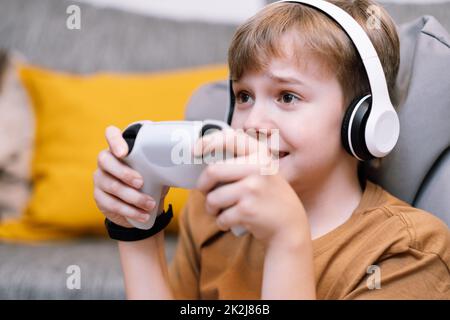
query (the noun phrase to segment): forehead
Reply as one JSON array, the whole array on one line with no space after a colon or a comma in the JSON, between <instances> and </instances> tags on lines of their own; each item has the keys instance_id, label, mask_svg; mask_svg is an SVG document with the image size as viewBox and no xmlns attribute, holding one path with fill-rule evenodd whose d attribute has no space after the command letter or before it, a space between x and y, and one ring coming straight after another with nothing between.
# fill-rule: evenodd
<instances>
[{"instance_id":1,"label":"forehead","mask_svg":"<svg viewBox=\"0 0 450 320\"><path fill-rule=\"evenodd\" d=\"M294 32L287 32L277 40L278 49L276 54L268 55L264 56L264 63L257 69L249 67L244 69L241 79L250 76L263 75L273 79L273 75L285 78L297 78L301 79L305 82L320 82L335 79L336 75L333 69L328 64L324 57L310 50L302 44L300 38L296 36Z\"/></svg>"},{"instance_id":2,"label":"forehead","mask_svg":"<svg viewBox=\"0 0 450 320\"><path fill-rule=\"evenodd\" d=\"M312 87L319 84L332 81L337 81L337 76L328 70L319 57L309 56L303 55L300 57L292 55L283 55L279 57L273 57L269 59L263 68L256 70L248 69L244 71L240 79L233 82L240 83L251 79L260 78L264 78L268 80L282 84L297 84Z\"/></svg>"}]
</instances>

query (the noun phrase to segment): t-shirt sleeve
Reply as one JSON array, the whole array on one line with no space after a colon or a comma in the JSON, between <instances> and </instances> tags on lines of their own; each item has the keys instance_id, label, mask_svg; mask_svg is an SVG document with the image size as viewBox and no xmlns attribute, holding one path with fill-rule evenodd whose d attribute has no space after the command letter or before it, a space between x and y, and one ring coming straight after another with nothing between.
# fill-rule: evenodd
<instances>
[{"instance_id":1,"label":"t-shirt sleeve","mask_svg":"<svg viewBox=\"0 0 450 320\"><path fill-rule=\"evenodd\" d=\"M354 290L347 295L344 299L446 299L450 299L450 277L448 266L443 262L439 256L433 253L424 253L411 249L410 253L405 253L398 257L394 256L369 267L367 274Z\"/></svg>"},{"instance_id":2,"label":"t-shirt sleeve","mask_svg":"<svg viewBox=\"0 0 450 320\"><path fill-rule=\"evenodd\" d=\"M199 299L199 255L196 249L189 220L189 211L193 206L185 205L180 216L178 242L175 251L174 257L169 267L169 279L172 291L176 299Z\"/></svg>"},{"instance_id":3,"label":"t-shirt sleeve","mask_svg":"<svg viewBox=\"0 0 450 320\"><path fill-rule=\"evenodd\" d=\"M410 218L408 223L411 240L407 248L397 252L384 255L370 267L369 265L366 275L350 293L346 295L344 299L431 299L450 300L450 233L446 225L435 219L431 219L425 215L418 215Z\"/></svg>"}]
</instances>

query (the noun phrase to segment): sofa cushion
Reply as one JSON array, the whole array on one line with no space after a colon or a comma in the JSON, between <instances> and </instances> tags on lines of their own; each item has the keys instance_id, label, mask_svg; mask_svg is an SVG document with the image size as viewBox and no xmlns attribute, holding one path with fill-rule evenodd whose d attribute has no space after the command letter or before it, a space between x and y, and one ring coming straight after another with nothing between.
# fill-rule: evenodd
<instances>
[{"instance_id":1,"label":"sofa cushion","mask_svg":"<svg viewBox=\"0 0 450 320\"><path fill-rule=\"evenodd\" d=\"M82 241L62 243L49 243L36 246L31 246L16 244L0 244L0 256L9 258L0 260L0 299L123 299L125 295L117 248L115 241L86 239ZM69 266L76 266L80 268L80 290L68 288L67 283L69 276L74 275Z\"/></svg>"},{"instance_id":2,"label":"sofa cushion","mask_svg":"<svg viewBox=\"0 0 450 320\"><path fill-rule=\"evenodd\" d=\"M9 299L125 299L123 278L116 241L86 238L82 240L63 242L42 243L31 246L27 245L0 243L0 294L0 300ZM175 235L166 235L166 257L168 261L172 260L177 239ZM73 286L76 282L71 281L75 275L80 270L80 290ZM66 285L69 280L69 289Z\"/></svg>"}]
</instances>

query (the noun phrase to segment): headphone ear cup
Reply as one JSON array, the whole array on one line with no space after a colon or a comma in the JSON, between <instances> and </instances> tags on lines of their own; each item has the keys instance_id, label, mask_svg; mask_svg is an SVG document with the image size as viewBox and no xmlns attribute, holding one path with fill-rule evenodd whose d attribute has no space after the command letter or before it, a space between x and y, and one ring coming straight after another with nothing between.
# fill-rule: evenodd
<instances>
[{"instance_id":1,"label":"headphone ear cup","mask_svg":"<svg viewBox=\"0 0 450 320\"><path fill-rule=\"evenodd\" d=\"M372 100L370 94L362 98L360 97L352 101L352 102L345 112L341 129L341 137L342 143L346 151L351 155L362 161L369 160L373 158L367 147L365 139L365 132L367 120L370 113Z\"/></svg>"},{"instance_id":2,"label":"headphone ear cup","mask_svg":"<svg viewBox=\"0 0 450 320\"><path fill-rule=\"evenodd\" d=\"M233 91L232 84L232 80L230 79L228 84L229 102L228 115L227 113L226 118L227 124L231 126L232 119L234 111L235 105L235 101L236 99Z\"/></svg>"},{"instance_id":3,"label":"headphone ear cup","mask_svg":"<svg viewBox=\"0 0 450 320\"><path fill-rule=\"evenodd\" d=\"M348 138L349 126L350 119L353 111L356 105L355 100L354 100L345 111L342 123L341 130L341 138L342 144L344 148L350 155L354 156L350 148L350 143Z\"/></svg>"}]
</instances>

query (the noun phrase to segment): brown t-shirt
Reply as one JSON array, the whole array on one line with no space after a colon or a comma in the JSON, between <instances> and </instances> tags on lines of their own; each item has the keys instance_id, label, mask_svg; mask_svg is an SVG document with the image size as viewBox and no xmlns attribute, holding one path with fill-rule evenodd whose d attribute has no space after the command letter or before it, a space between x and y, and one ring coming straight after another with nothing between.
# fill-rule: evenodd
<instances>
[{"instance_id":1,"label":"brown t-shirt","mask_svg":"<svg viewBox=\"0 0 450 320\"><path fill-rule=\"evenodd\" d=\"M450 299L450 232L446 225L431 214L415 208L394 197L377 185L367 182L360 204L346 222L330 232L313 241L317 299ZM265 250L261 243L249 234L239 238L234 236L231 232L222 232L217 228L214 218L205 213L204 197L199 191L192 191L188 202L181 215L179 240L174 259L169 269L169 277L175 297L179 299L259 299L261 292L263 264Z\"/></svg>"}]
</instances>

